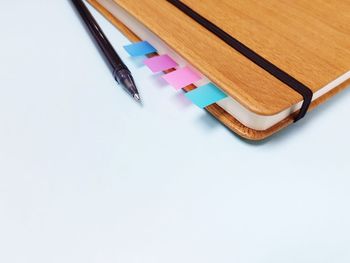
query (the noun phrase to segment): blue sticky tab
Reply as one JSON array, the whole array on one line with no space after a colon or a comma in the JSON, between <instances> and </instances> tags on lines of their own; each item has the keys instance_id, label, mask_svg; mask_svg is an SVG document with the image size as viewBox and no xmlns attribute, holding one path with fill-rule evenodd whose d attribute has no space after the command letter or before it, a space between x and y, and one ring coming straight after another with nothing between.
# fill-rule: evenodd
<instances>
[{"instance_id":1,"label":"blue sticky tab","mask_svg":"<svg viewBox=\"0 0 350 263\"><path fill-rule=\"evenodd\" d=\"M143 56L152 53L157 52L157 50L150 44L146 41L141 41L143 42L139 42L124 46L124 49L132 56Z\"/></svg>"},{"instance_id":2,"label":"blue sticky tab","mask_svg":"<svg viewBox=\"0 0 350 263\"><path fill-rule=\"evenodd\" d=\"M213 83L210 83L203 86L201 86L193 90L186 93L185 96L192 102L196 105L201 108L204 108L214 103L227 97L227 95L217 88Z\"/></svg>"}]
</instances>

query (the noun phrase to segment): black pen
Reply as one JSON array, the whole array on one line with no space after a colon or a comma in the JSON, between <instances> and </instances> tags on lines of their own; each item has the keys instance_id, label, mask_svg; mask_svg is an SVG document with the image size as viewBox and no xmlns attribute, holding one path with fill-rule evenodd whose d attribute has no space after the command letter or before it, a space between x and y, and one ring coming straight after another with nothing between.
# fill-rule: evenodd
<instances>
[{"instance_id":1,"label":"black pen","mask_svg":"<svg viewBox=\"0 0 350 263\"><path fill-rule=\"evenodd\" d=\"M113 75L117 82L123 86L124 88L135 100L140 102L140 97L133 78L130 71L121 59L112 46L100 27L95 20L90 12L85 5L82 0L72 0L72 2L90 31L93 37L99 46L103 53L107 59L112 69Z\"/></svg>"}]
</instances>

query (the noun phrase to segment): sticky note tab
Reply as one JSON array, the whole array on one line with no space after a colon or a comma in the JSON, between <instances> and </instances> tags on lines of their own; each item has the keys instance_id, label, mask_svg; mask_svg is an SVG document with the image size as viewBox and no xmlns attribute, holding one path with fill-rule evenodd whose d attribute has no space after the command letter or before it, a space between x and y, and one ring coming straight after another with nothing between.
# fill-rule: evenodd
<instances>
[{"instance_id":1,"label":"sticky note tab","mask_svg":"<svg viewBox=\"0 0 350 263\"><path fill-rule=\"evenodd\" d=\"M227 97L227 95L217 88L213 83L209 83L209 84L204 85L197 88L191 91L186 93L185 96L196 105L201 108L202 108L206 107L223 99Z\"/></svg>"},{"instance_id":2,"label":"sticky note tab","mask_svg":"<svg viewBox=\"0 0 350 263\"><path fill-rule=\"evenodd\" d=\"M167 55L159 55L161 56L156 56L145 60L144 64L148 66L153 73L156 73L164 71L169 69L174 68L179 65L172 59L172 58Z\"/></svg>"},{"instance_id":3,"label":"sticky note tab","mask_svg":"<svg viewBox=\"0 0 350 263\"><path fill-rule=\"evenodd\" d=\"M201 77L196 73L188 67L184 67L186 68L179 69L163 76L164 79L171 85L176 89L180 89L185 87L201 79Z\"/></svg>"},{"instance_id":4,"label":"sticky note tab","mask_svg":"<svg viewBox=\"0 0 350 263\"><path fill-rule=\"evenodd\" d=\"M143 42L139 42L124 46L124 49L132 56L143 56L152 53L157 52L157 50L150 44L146 41L141 41Z\"/></svg>"}]
</instances>

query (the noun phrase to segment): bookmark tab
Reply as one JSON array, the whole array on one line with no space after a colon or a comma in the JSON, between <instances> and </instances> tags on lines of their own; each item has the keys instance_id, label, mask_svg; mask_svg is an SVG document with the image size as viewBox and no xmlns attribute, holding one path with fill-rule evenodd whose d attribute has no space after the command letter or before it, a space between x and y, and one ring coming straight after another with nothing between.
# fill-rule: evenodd
<instances>
[{"instance_id":1,"label":"bookmark tab","mask_svg":"<svg viewBox=\"0 0 350 263\"><path fill-rule=\"evenodd\" d=\"M196 105L201 108L204 108L223 99L227 97L227 95L217 88L213 83L210 83L203 86L201 86L191 91L186 93L185 96L186 97L192 102Z\"/></svg>"},{"instance_id":2,"label":"bookmark tab","mask_svg":"<svg viewBox=\"0 0 350 263\"><path fill-rule=\"evenodd\" d=\"M186 66L185 68L179 69L163 76L163 79L171 85L177 90L185 87L201 79L201 77L195 72Z\"/></svg>"},{"instance_id":3,"label":"bookmark tab","mask_svg":"<svg viewBox=\"0 0 350 263\"><path fill-rule=\"evenodd\" d=\"M167 55L159 55L161 56L156 56L148 59L144 61L144 64L154 73L156 73L164 71L169 69L174 68L179 65L172 59L172 58Z\"/></svg>"},{"instance_id":4,"label":"bookmark tab","mask_svg":"<svg viewBox=\"0 0 350 263\"><path fill-rule=\"evenodd\" d=\"M130 55L134 57L137 56L142 56L153 53L157 52L157 50L150 44L146 41L141 41L143 42L139 42L124 46L124 48L129 54Z\"/></svg>"}]
</instances>

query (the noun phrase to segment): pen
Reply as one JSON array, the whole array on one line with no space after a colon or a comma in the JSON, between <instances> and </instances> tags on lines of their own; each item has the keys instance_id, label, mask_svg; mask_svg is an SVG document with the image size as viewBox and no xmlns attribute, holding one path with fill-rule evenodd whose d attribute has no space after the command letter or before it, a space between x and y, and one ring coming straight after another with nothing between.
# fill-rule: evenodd
<instances>
[{"instance_id":1,"label":"pen","mask_svg":"<svg viewBox=\"0 0 350 263\"><path fill-rule=\"evenodd\" d=\"M131 73L127 67L116 52L109 41L96 21L82 0L72 0L72 2L76 8L81 17L87 26L93 37L108 61L111 67L113 75L116 81L123 86L123 87L135 100L139 102L141 101L140 96Z\"/></svg>"}]
</instances>

